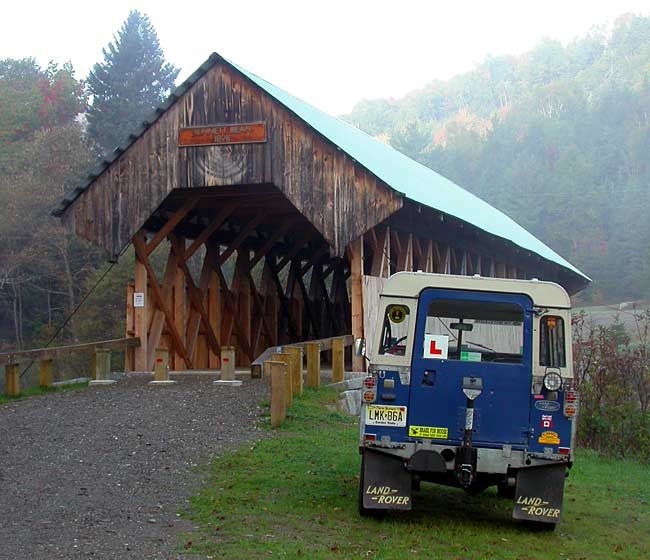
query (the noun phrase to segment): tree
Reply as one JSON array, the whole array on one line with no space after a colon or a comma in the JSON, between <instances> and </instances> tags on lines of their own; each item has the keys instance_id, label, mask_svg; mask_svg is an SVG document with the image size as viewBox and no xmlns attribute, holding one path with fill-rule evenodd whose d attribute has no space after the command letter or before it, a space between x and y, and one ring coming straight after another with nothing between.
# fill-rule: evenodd
<instances>
[{"instance_id":1,"label":"tree","mask_svg":"<svg viewBox=\"0 0 650 560\"><path fill-rule=\"evenodd\" d=\"M87 79L89 92L92 97L92 103L87 114L89 134L103 153L110 151L122 143L130 132L137 128L142 119L157 105L162 102L168 93L174 86L179 70L171 64L166 62L155 30L148 17L135 10L130 12L126 20L112 42L103 50L104 62L95 64Z\"/></svg>"}]
</instances>

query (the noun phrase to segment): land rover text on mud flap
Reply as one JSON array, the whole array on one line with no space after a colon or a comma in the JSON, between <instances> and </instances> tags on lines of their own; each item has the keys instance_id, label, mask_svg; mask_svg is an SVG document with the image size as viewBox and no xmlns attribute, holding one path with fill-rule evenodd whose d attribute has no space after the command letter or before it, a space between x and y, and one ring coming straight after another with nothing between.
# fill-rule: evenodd
<instances>
[{"instance_id":1,"label":"land rover text on mud flap","mask_svg":"<svg viewBox=\"0 0 650 560\"><path fill-rule=\"evenodd\" d=\"M412 491L424 481L460 487L473 494L495 484L499 496L513 499L513 517L552 528L561 520L564 480L573 461L578 395L574 387L572 366L570 300L563 287L550 282L399 272L387 280L380 298L377 329L369 343L369 374L363 381L360 432L361 469L358 507L362 515L375 515L384 510L412 508Z\"/></svg>"}]
</instances>

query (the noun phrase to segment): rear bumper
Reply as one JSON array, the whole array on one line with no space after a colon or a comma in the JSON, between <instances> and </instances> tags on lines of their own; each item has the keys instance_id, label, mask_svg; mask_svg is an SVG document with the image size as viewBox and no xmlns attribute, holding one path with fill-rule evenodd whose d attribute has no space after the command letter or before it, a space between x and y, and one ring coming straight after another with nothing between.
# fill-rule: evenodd
<instances>
[{"instance_id":1,"label":"rear bumper","mask_svg":"<svg viewBox=\"0 0 650 560\"><path fill-rule=\"evenodd\" d=\"M542 456L538 454L531 454L524 450L515 450L508 446L499 449L476 446L477 452L477 473L492 474L506 474L511 470L516 469L554 464L564 464L570 467L569 456L552 455ZM406 461L410 461L414 454L419 451L432 451L440 455L442 461L446 466L447 470L452 471L454 467L454 461L456 449L456 445L444 445L436 444L426 441L422 443L416 442L392 442L386 443L372 441L363 443L360 450L368 449L377 452L400 458Z\"/></svg>"}]
</instances>

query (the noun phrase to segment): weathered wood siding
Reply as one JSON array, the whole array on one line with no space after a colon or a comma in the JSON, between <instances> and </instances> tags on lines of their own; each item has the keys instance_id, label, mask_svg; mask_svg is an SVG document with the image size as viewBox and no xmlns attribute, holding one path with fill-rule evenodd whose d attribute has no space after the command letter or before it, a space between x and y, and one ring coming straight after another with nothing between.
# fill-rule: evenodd
<instances>
[{"instance_id":1,"label":"weathered wood siding","mask_svg":"<svg viewBox=\"0 0 650 560\"><path fill-rule=\"evenodd\" d=\"M341 255L349 243L402 207L402 198L227 63L219 62L201 78L88 187L66 211L63 217L65 223L80 236L104 248L111 254L118 254L173 189L235 185L274 184L318 230L336 253ZM251 123L256 121L266 121L268 139L266 143L179 148L177 139L180 126Z\"/></svg>"}]
</instances>

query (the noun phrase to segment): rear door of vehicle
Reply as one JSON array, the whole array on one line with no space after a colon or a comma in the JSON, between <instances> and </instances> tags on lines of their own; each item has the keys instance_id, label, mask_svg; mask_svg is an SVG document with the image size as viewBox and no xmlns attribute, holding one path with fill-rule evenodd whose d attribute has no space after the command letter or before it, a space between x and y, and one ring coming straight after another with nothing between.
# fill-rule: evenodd
<instances>
[{"instance_id":1,"label":"rear door of vehicle","mask_svg":"<svg viewBox=\"0 0 650 560\"><path fill-rule=\"evenodd\" d=\"M409 436L413 439L430 438L439 442L458 443L462 438L465 420L466 398L462 390L463 379L469 377L482 378L482 394L475 400L474 443L494 447L506 444L521 446L528 442L532 349L532 301L525 295L439 289L426 289L421 293L418 310L412 362L408 420Z\"/></svg>"}]
</instances>

